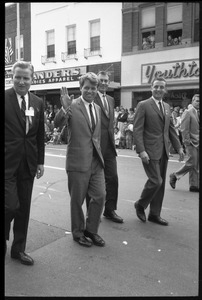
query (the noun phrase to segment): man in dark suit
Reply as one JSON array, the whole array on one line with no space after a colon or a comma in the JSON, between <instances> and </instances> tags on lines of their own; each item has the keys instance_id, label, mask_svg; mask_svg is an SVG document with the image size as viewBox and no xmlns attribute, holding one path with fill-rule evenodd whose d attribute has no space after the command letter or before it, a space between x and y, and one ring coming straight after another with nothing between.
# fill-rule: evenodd
<instances>
[{"instance_id":1,"label":"man in dark suit","mask_svg":"<svg viewBox=\"0 0 202 300\"><path fill-rule=\"evenodd\" d=\"M104 240L97 234L105 198L104 165L100 144L101 132L101 116L100 107L93 102L97 93L98 78L96 74L90 72L80 77L80 89L82 95L78 98L73 100L69 97L67 89L65 87L61 89L61 101L62 107L55 116L55 126L58 127L66 123L68 132L66 164L66 170L68 178L68 187L71 199L71 227L73 239L82 246L89 247L93 244L100 246L105 246ZM86 223L85 221L82 206L87 193L90 198L87 212Z\"/></svg>"},{"instance_id":2,"label":"man in dark suit","mask_svg":"<svg viewBox=\"0 0 202 300\"><path fill-rule=\"evenodd\" d=\"M170 106L166 103L162 101L163 97L166 92L166 83L165 79L161 77L162 78L155 78L151 84L152 97L138 103L134 120L134 143L136 146L136 150L142 161L148 179L141 194L139 201L135 201L135 207L138 218L144 222L146 221L145 210L150 204L150 209L148 219L150 221L162 225L168 225L168 222L160 217L165 188L166 173L169 156L169 140L179 154L179 159L183 161L184 157L183 150L171 119L171 115Z\"/></svg>"},{"instance_id":3,"label":"man in dark suit","mask_svg":"<svg viewBox=\"0 0 202 300\"><path fill-rule=\"evenodd\" d=\"M105 166L104 170L105 178L106 190L106 194L105 207L103 215L111 221L119 223L123 223L123 219L116 214L115 210L117 210L118 190L118 184L117 163L116 158L117 154L115 146L114 137L114 99L106 94L109 84L109 77L106 71L100 71L97 75L99 80L98 91L95 99L95 103L100 106L101 110L101 148ZM88 206L89 198L87 195L86 200Z\"/></svg>"},{"instance_id":4,"label":"man in dark suit","mask_svg":"<svg viewBox=\"0 0 202 300\"><path fill-rule=\"evenodd\" d=\"M192 103L191 107L186 110L185 111L182 116L181 123L181 128L183 143L186 148L186 152L188 155L187 159L183 166L182 166L175 172L170 175L170 184L173 189L175 189L176 181L189 172L189 192L199 192L199 110L200 96L199 94L195 94L192 99Z\"/></svg>"},{"instance_id":5,"label":"man in dark suit","mask_svg":"<svg viewBox=\"0 0 202 300\"><path fill-rule=\"evenodd\" d=\"M14 238L11 248L11 257L18 260L25 265L33 265L34 261L25 251L29 218L32 192L34 177L40 178L44 172L44 112L42 99L29 92L34 70L32 64L22 61L14 63L13 70L13 87L5 91L5 255L6 253L6 240L9 240L10 224L14 218L13 228Z\"/></svg>"}]
</instances>

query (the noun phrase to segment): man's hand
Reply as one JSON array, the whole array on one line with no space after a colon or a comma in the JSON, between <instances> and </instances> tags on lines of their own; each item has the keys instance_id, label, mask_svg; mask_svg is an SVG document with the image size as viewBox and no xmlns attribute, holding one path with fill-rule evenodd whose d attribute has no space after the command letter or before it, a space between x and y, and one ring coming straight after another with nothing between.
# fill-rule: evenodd
<instances>
[{"instance_id":1,"label":"man's hand","mask_svg":"<svg viewBox=\"0 0 202 300\"><path fill-rule=\"evenodd\" d=\"M178 152L179 154L179 161L184 161L184 155L183 148L180 148Z\"/></svg>"},{"instance_id":2,"label":"man's hand","mask_svg":"<svg viewBox=\"0 0 202 300\"><path fill-rule=\"evenodd\" d=\"M143 152L140 152L139 156L142 160L143 163L148 164L149 164L149 161L150 159L146 151L141 151Z\"/></svg>"},{"instance_id":3,"label":"man's hand","mask_svg":"<svg viewBox=\"0 0 202 300\"><path fill-rule=\"evenodd\" d=\"M42 165L37 165L36 178L38 179L43 176L44 172L44 166Z\"/></svg>"},{"instance_id":4,"label":"man's hand","mask_svg":"<svg viewBox=\"0 0 202 300\"><path fill-rule=\"evenodd\" d=\"M61 104L66 111L71 104L73 99L74 99L74 95L69 96L68 91L66 87L62 87L60 90L60 94L61 96L60 98Z\"/></svg>"}]
</instances>

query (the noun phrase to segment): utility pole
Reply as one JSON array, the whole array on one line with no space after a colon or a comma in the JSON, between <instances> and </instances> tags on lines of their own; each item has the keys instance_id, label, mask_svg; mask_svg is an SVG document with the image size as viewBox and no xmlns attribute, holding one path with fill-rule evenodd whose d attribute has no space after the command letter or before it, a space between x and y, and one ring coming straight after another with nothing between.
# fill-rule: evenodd
<instances>
[{"instance_id":1,"label":"utility pole","mask_svg":"<svg viewBox=\"0 0 202 300\"><path fill-rule=\"evenodd\" d=\"M17 47L18 57L18 61L20 61L20 6L19 8L20 3L17 3Z\"/></svg>"}]
</instances>

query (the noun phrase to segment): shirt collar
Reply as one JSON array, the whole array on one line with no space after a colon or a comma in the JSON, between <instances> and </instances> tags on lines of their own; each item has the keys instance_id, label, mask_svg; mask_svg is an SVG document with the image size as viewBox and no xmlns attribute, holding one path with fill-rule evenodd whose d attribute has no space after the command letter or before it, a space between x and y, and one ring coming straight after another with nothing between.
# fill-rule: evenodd
<instances>
[{"instance_id":1,"label":"shirt collar","mask_svg":"<svg viewBox=\"0 0 202 300\"><path fill-rule=\"evenodd\" d=\"M162 103L163 101L161 100L163 99L159 100L155 99L152 95L152 98L158 105L159 101Z\"/></svg>"},{"instance_id":2,"label":"shirt collar","mask_svg":"<svg viewBox=\"0 0 202 300\"><path fill-rule=\"evenodd\" d=\"M81 94L81 99L85 105L86 106L88 106L90 104L94 104L94 101L90 102L90 103L85 100Z\"/></svg>"}]
</instances>

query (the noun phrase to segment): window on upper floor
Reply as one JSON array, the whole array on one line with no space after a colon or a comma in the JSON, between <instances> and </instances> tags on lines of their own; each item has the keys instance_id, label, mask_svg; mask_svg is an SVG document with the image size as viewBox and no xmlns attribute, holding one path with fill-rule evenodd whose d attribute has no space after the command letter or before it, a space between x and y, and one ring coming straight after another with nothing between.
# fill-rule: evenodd
<instances>
[{"instance_id":1,"label":"window on upper floor","mask_svg":"<svg viewBox=\"0 0 202 300\"><path fill-rule=\"evenodd\" d=\"M18 38L16 35L15 40L15 57L16 61L19 60L23 60L24 58L24 42L23 35L20 35L20 59L18 56Z\"/></svg>"},{"instance_id":2,"label":"window on upper floor","mask_svg":"<svg viewBox=\"0 0 202 300\"><path fill-rule=\"evenodd\" d=\"M46 32L47 36L47 58L55 57L55 35L54 30L51 30Z\"/></svg>"},{"instance_id":3,"label":"window on upper floor","mask_svg":"<svg viewBox=\"0 0 202 300\"><path fill-rule=\"evenodd\" d=\"M166 44L168 46L172 46L182 44L182 40L181 42L182 36L182 3L167 3L166 22L166 30L167 34L166 35L167 39Z\"/></svg>"},{"instance_id":4,"label":"window on upper floor","mask_svg":"<svg viewBox=\"0 0 202 300\"><path fill-rule=\"evenodd\" d=\"M156 16L156 11L154 6L150 6L148 7L142 8L141 13L141 31L142 45L142 49L145 50L155 48L155 34Z\"/></svg>"},{"instance_id":5,"label":"window on upper floor","mask_svg":"<svg viewBox=\"0 0 202 300\"><path fill-rule=\"evenodd\" d=\"M76 54L76 25L71 25L73 26L68 26L67 29L67 53L68 55L75 54Z\"/></svg>"},{"instance_id":6,"label":"window on upper floor","mask_svg":"<svg viewBox=\"0 0 202 300\"><path fill-rule=\"evenodd\" d=\"M194 31L193 38L193 42L198 42L199 40L199 12L200 8L199 3L194 3L194 25L193 23L194 27L193 25Z\"/></svg>"},{"instance_id":7,"label":"window on upper floor","mask_svg":"<svg viewBox=\"0 0 202 300\"><path fill-rule=\"evenodd\" d=\"M100 20L95 20L90 22L90 51L96 51L100 50Z\"/></svg>"}]
</instances>

